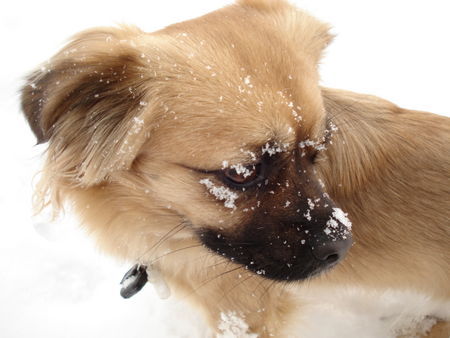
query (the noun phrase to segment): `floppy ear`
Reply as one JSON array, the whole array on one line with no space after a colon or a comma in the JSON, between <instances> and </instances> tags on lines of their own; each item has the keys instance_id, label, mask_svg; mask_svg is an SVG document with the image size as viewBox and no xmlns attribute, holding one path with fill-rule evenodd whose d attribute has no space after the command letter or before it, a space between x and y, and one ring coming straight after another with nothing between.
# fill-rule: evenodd
<instances>
[{"instance_id":1,"label":"floppy ear","mask_svg":"<svg viewBox=\"0 0 450 338\"><path fill-rule=\"evenodd\" d=\"M136 42L144 33L137 28L127 27L94 29L80 33L64 48L39 70L31 74L22 90L22 109L39 143L49 142L47 168L50 164L55 174L81 186L85 186L101 182L110 171L125 168L131 164L139 147L145 141L144 122L144 112L149 109L146 98L148 92L149 68L148 59L143 57L136 47Z\"/></svg>"}]
</instances>

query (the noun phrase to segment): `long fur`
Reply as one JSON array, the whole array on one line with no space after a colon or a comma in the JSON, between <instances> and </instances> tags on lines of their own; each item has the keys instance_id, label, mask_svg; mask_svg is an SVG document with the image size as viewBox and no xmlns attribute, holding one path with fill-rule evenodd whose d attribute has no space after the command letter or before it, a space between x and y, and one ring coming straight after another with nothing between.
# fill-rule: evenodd
<instances>
[{"instance_id":1,"label":"long fur","mask_svg":"<svg viewBox=\"0 0 450 338\"><path fill-rule=\"evenodd\" d=\"M376 97L319 87L317 66L324 49L332 40L327 26L283 1L243 0L235 4L197 19L174 25L149 35L134 27L97 28L78 34L42 68L31 75L23 90L23 110L39 142L48 142L46 160L36 194L36 205L39 210L51 203L56 211L69 202L103 250L121 259L155 265L178 295L189 298L202 310L214 331L218 329L221 313L237 312L244 317L250 331L262 336L285 334L286 323L301 306L301 300L291 296L298 283L285 283L268 280L204 248L195 231L206 224L218 228L232 229L248 218L243 206L232 212L208 194L199 182L198 169L210 170L224 159L242 157L243 137L262 143L275 138L292 145L298 141L285 126L295 123L288 101L301 102L301 134L316 138L326 120L339 127L326 150L319 153L315 170L331 197L351 218L355 243L345 260L332 270L305 283L325 288L338 285L355 286L369 290L408 289L422 293L434 300L450 301L449 207L450 185L450 123L447 117L403 109ZM428 336L440 337L449 327L443 321ZM251 82L244 80L250 74Z\"/></svg>"}]
</instances>

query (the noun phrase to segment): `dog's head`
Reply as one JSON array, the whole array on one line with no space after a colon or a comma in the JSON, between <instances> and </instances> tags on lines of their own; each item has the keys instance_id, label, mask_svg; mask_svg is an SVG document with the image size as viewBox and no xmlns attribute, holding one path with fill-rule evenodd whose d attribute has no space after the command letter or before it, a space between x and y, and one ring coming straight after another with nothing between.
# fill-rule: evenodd
<instances>
[{"instance_id":1,"label":"dog's head","mask_svg":"<svg viewBox=\"0 0 450 338\"><path fill-rule=\"evenodd\" d=\"M318 152L326 146L334 128L326 116L318 83L317 64L323 49L330 41L328 27L281 1L253 1L247 0L192 21L175 25L150 35L131 27L96 29L81 33L29 79L23 90L23 109L39 142L49 142L44 180L55 201L69 195L92 223L92 229L115 251L134 260L162 235L172 232L173 238L195 238L211 250L265 277L280 280L302 279L337 263L345 254L351 242L348 220L326 193L316 171Z\"/></svg>"}]
</instances>

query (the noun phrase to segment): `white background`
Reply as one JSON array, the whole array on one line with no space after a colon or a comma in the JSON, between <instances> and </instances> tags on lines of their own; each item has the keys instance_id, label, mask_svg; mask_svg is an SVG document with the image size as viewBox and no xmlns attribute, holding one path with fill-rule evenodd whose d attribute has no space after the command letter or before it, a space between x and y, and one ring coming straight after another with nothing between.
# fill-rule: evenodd
<instances>
[{"instance_id":1,"label":"white background","mask_svg":"<svg viewBox=\"0 0 450 338\"><path fill-rule=\"evenodd\" d=\"M91 241L73 226L70 217L55 226L31 218L31 185L33 174L39 169L39 155L43 152L43 147L33 147L35 140L19 111L18 92L23 76L58 50L70 35L87 27L120 23L136 24L146 31L153 31L175 22L195 17L230 3L222 0L194 1L177 0L145 1L28 1L1 1L0 8L0 146L1 154L0 185L0 337L200 337L203 326L198 316L176 300L160 301L150 286L132 299L125 301L120 298L118 282L129 266L112 261L98 253ZM296 0L296 4L319 18L332 24L337 37L328 50L321 69L323 85L379 95L407 108L431 111L450 116L449 94L450 26L448 1L336 0Z\"/></svg>"}]
</instances>

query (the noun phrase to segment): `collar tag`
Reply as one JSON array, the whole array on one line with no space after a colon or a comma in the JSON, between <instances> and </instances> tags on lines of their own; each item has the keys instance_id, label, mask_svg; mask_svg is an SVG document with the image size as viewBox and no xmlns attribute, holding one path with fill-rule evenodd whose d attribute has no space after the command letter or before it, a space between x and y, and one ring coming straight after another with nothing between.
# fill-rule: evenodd
<instances>
[{"instance_id":1,"label":"collar tag","mask_svg":"<svg viewBox=\"0 0 450 338\"><path fill-rule=\"evenodd\" d=\"M136 264L125 274L120 283L122 287L120 291L120 295L125 299L129 298L133 296L137 293L144 287L148 280L147 267L144 265Z\"/></svg>"}]
</instances>

